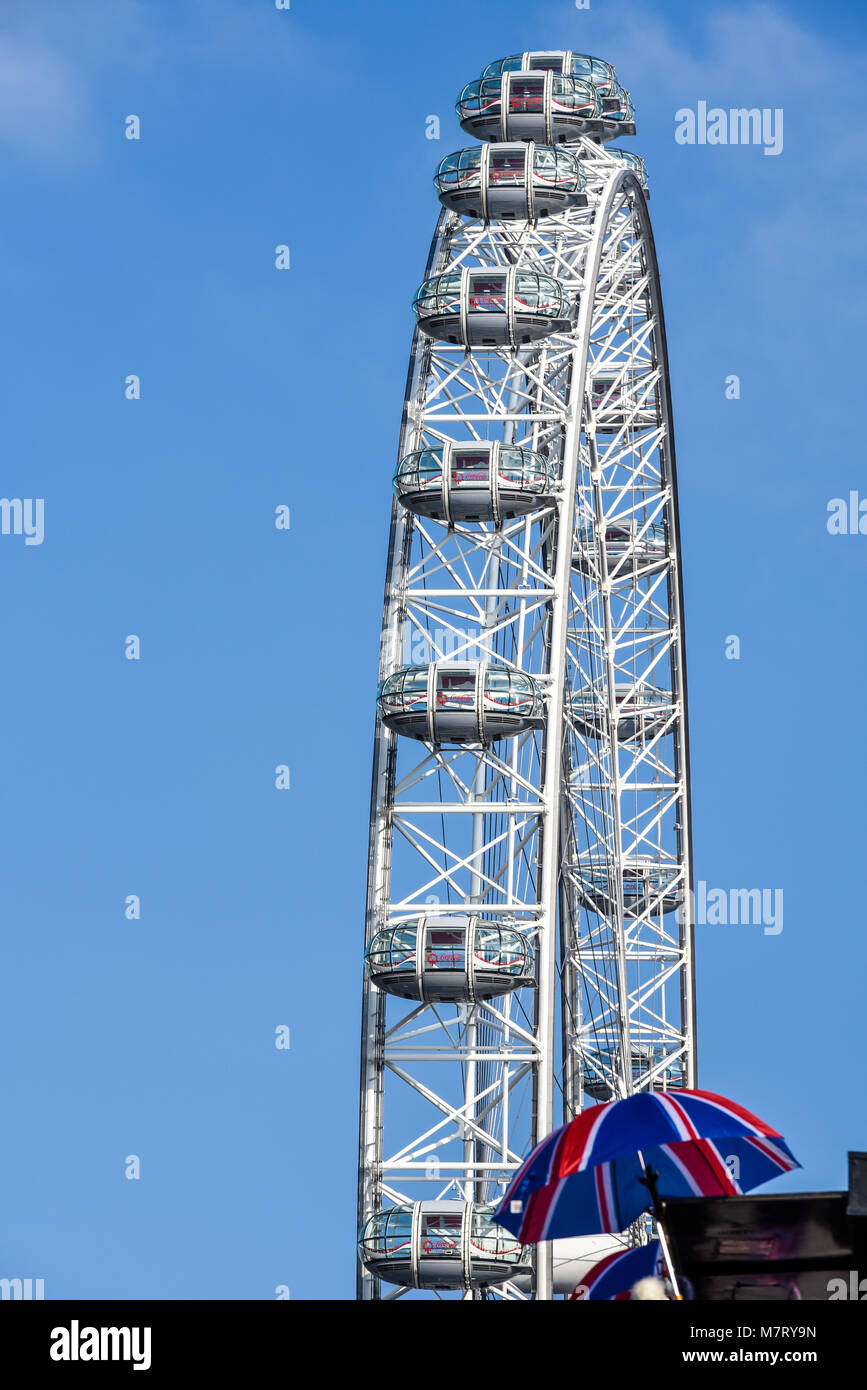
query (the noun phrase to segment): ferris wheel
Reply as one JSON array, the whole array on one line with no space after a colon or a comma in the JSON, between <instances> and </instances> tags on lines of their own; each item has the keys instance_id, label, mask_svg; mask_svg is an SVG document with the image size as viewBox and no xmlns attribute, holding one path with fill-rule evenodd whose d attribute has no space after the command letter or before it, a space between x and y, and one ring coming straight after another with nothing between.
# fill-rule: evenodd
<instances>
[{"instance_id":1,"label":"ferris wheel","mask_svg":"<svg viewBox=\"0 0 867 1390\"><path fill-rule=\"evenodd\" d=\"M599 1237L523 1250L490 1213L531 1145L583 1107L635 1092L695 1085L695 1052L686 676L675 459L662 301L642 160L608 143L635 130L631 100L608 62L561 51L518 55L494 62L461 92L457 108L463 130L482 142L442 159L434 181L442 208L418 291L389 537L373 764L364 968L359 1151L359 1298L398 1298L422 1289L439 1297L545 1299L568 1292L613 1238Z\"/></svg>"}]
</instances>

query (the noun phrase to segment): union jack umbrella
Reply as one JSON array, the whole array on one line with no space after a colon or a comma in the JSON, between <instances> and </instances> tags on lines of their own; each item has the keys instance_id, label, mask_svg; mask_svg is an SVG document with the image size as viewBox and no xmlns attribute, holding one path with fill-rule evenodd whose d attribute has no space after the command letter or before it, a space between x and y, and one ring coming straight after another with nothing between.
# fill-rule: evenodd
<instances>
[{"instance_id":1,"label":"union jack umbrella","mask_svg":"<svg viewBox=\"0 0 867 1390\"><path fill-rule=\"evenodd\" d=\"M639 1279L654 1276L659 1277L663 1269L663 1263L659 1240L654 1240L644 1245L617 1251L604 1257L591 1268L569 1296L570 1301L605 1301L628 1299L632 1288Z\"/></svg>"},{"instance_id":2,"label":"union jack umbrella","mask_svg":"<svg viewBox=\"0 0 867 1390\"><path fill-rule=\"evenodd\" d=\"M711 1092L683 1089L659 1094L642 1093L589 1108L540 1143L516 1173L495 1214L495 1220L526 1244L564 1237L624 1230L649 1207L659 1223L661 1198L700 1195L731 1195L748 1191L800 1165L778 1132L736 1103ZM662 1228L663 1253L676 1286Z\"/></svg>"}]
</instances>

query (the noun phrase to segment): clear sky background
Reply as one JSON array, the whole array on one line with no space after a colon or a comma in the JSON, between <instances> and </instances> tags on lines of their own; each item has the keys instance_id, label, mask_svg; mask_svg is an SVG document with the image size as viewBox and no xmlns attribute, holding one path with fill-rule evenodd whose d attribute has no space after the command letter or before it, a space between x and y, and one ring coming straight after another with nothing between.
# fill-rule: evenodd
<instances>
[{"instance_id":1,"label":"clear sky background","mask_svg":"<svg viewBox=\"0 0 867 1390\"><path fill-rule=\"evenodd\" d=\"M493 58L532 47L567 47L612 59L638 107L638 137L622 143L647 157L670 341L683 529L697 877L711 886L784 889L784 931L770 937L758 925L698 928L699 1082L735 1097L780 1127L805 1165L789 1188L844 1187L847 1148L867 1148L864 1085L865 537L827 534L828 500L867 489L864 437L866 18L861 1L771 4L598 0L579 12L569 0L445 0L429 4L251 0L4 0L0 14L1 494L46 500L43 545L0 535L2 717L0 1009L4 1130L0 1153L0 1277L44 1277L47 1298L271 1298L283 1283L295 1297L353 1297L358 1030L370 757L390 493L411 328L410 306L438 211L430 180L439 157L466 144L452 110L460 87ZM698 104L784 108L784 152L675 144L675 110ZM291 767L291 791L274 789L276 765ZM141 637L141 660L124 659L126 635ZM440 142L424 138L428 114L442 118ZM125 400L124 379L141 376L141 400ZM278 505L291 506L291 531L274 529ZM725 376L740 376L741 400L725 399ZM291 270L274 269L279 243L291 247ZM123 137L127 115L140 116L141 140ZM125 918L128 894L141 896L141 920ZM727 636L741 638L741 660L725 660ZM275 1049L277 1026L291 1028L291 1050ZM125 1178L126 1156L140 1156L141 1179Z\"/></svg>"}]
</instances>

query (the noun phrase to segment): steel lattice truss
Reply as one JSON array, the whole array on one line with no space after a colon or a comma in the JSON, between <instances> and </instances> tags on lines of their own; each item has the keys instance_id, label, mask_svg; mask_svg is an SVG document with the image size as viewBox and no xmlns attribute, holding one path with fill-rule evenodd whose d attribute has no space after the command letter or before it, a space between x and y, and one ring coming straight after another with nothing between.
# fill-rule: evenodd
<instances>
[{"instance_id":1,"label":"steel lattice truss","mask_svg":"<svg viewBox=\"0 0 867 1390\"><path fill-rule=\"evenodd\" d=\"M683 634L670 404L657 268L644 195L635 177L592 140L574 145L588 175L588 205L536 223L486 224L442 213L431 249L427 273L470 266L516 266L555 275L579 301L577 326L532 348L464 350L415 334L399 454L449 441L495 440L540 451L559 466L555 506L503 524L439 524L394 505L383 621L381 678L403 665L447 659L492 660L531 674L546 695L546 727L490 746L440 747L403 738L376 724L366 939L384 926L432 912L475 914L519 929L535 942L536 988L464 1006L403 1002L364 984L359 1220L392 1203L447 1196L493 1202L534 1142L584 1105L644 1087L693 1083L693 1049L688 782ZM646 684L671 694L638 731L624 726L620 706L638 703ZM550 1297L550 1277L538 1262L535 1296ZM377 1282L362 1274L361 1297L378 1297ZM527 1291L505 1284L501 1297L526 1297Z\"/></svg>"}]
</instances>

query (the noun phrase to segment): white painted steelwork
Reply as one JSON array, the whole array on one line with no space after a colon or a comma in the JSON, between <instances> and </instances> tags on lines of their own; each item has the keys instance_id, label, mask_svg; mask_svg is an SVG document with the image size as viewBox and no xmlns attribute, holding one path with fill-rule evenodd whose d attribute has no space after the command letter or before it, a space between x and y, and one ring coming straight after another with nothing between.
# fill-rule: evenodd
<instances>
[{"instance_id":1,"label":"white painted steelwork","mask_svg":"<svg viewBox=\"0 0 867 1390\"><path fill-rule=\"evenodd\" d=\"M397 458L492 444L541 456L555 473L536 510L505 518L492 505L472 522L453 513L445 483L434 515L393 502L382 628L380 680L408 666L483 664L526 674L543 697L542 723L495 742L441 743L402 737L376 719L365 947L391 926L428 917L497 925L526 936L536 977L507 994L482 998L473 990L449 1003L426 998L420 962L414 999L386 993L364 974L358 1231L378 1212L423 1201L494 1204L533 1143L588 1104L640 1090L695 1084L690 838L685 655L672 417L658 269L641 172L595 138L580 136L568 144L585 174L586 206L567 207L538 220L485 220L443 210L431 246L425 278L481 269L553 277L568 297L571 317L537 342L520 343L508 328L496 346L453 344L415 330ZM558 1291L550 1247L539 1247L532 1275L498 1282L495 1297L549 1299ZM374 1261L359 1265L359 1298L402 1297L419 1285L408 1282L383 1294ZM486 1288L467 1265L461 1271L462 1297L485 1297Z\"/></svg>"}]
</instances>

